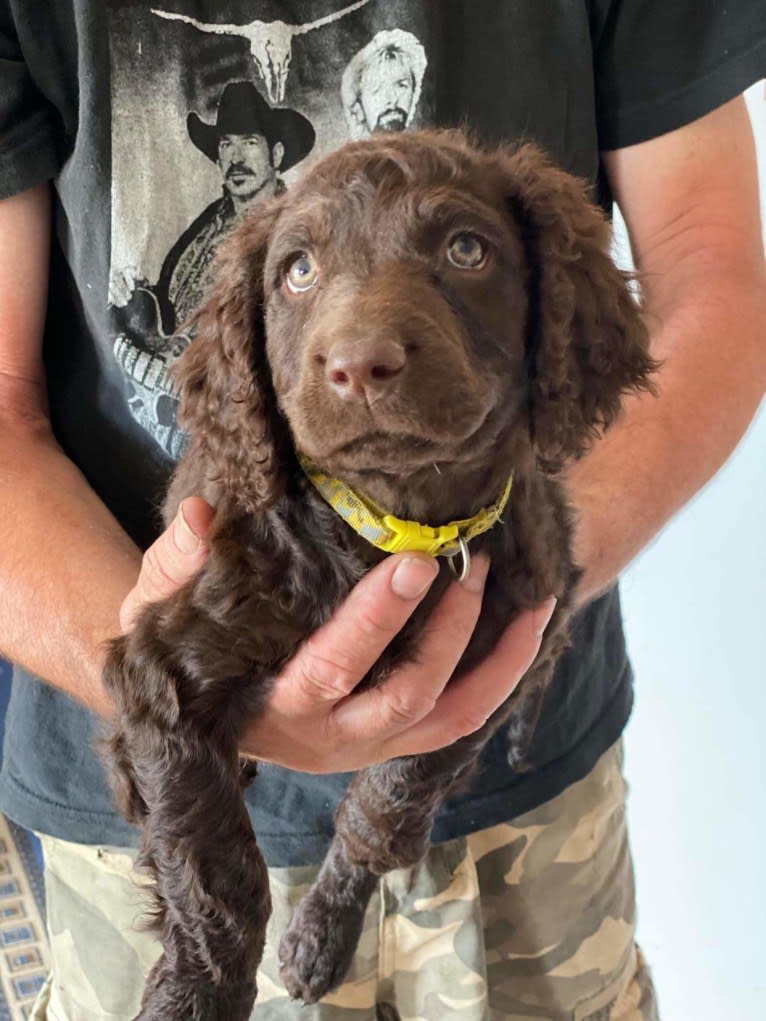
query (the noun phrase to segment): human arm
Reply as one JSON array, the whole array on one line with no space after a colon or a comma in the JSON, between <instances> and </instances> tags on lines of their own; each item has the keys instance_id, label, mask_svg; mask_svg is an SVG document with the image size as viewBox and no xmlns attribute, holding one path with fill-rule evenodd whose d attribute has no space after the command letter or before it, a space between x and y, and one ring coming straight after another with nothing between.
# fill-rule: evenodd
<instances>
[{"instance_id":1,"label":"human arm","mask_svg":"<svg viewBox=\"0 0 766 1021\"><path fill-rule=\"evenodd\" d=\"M602 154L612 189L626 220L643 289L654 356L663 363L655 380L660 394L628 397L621 419L568 474L569 497L577 510L576 559L586 569L577 594L582 604L606 588L675 513L714 475L735 447L758 408L766 382L766 272L760 226L758 186L752 134L744 101L741 97L681 128L644 143Z\"/></svg>"},{"instance_id":2,"label":"human arm","mask_svg":"<svg viewBox=\"0 0 766 1021\"><path fill-rule=\"evenodd\" d=\"M48 417L42 344L46 304L50 234L50 198L47 184L0 201L0 497L4 511L0 517L0 646L2 653L102 714L110 711L110 702L101 685L102 643L118 631L119 607L134 582L142 559L138 550L55 441Z\"/></svg>"}]
</instances>

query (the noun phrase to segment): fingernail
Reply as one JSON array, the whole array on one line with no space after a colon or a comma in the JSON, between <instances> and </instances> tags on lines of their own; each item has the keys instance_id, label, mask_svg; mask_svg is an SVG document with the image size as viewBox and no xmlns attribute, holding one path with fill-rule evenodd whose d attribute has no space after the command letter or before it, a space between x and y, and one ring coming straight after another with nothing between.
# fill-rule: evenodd
<instances>
[{"instance_id":1,"label":"fingernail","mask_svg":"<svg viewBox=\"0 0 766 1021\"><path fill-rule=\"evenodd\" d=\"M551 618L557 603L556 597L551 597L534 612L533 617L534 628L539 638L542 636Z\"/></svg>"},{"instance_id":2,"label":"fingernail","mask_svg":"<svg viewBox=\"0 0 766 1021\"><path fill-rule=\"evenodd\" d=\"M467 576L462 583L467 590L474 593L478 593L482 591L488 572L490 564L490 559L486 556L482 555L473 558L471 564L469 572Z\"/></svg>"},{"instance_id":3,"label":"fingernail","mask_svg":"<svg viewBox=\"0 0 766 1021\"><path fill-rule=\"evenodd\" d=\"M397 566L391 580L392 590L400 597L406 599L415 599L427 589L437 576L439 570L439 566L435 558L425 559L408 557L400 562Z\"/></svg>"},{"instance_id":4,"label":"fingernail","mask_svg":"<svg viewBox=\"0 0 766 1021\"><path fill-rule=\"evenodd\" d=\"M179 508L177 516L174 523L173 536L175 544L180 551L185 554L193 554L199 550L201 543L201 539L192 529L185 517L183 511L183 502Z\"/></svg>"}]
</instances>

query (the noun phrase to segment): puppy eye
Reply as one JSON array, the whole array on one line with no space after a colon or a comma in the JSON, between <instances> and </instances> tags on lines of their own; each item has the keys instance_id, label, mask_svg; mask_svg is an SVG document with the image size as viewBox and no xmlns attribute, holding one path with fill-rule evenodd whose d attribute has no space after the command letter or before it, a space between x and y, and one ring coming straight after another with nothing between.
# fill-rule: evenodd
<instances>
[{"instance_id":1,"label":"puppy eye","mask_svg":"<svg viewBox=\"0 0 766 1021\"><path fill-rule=\"evenodd\" d=\"M456 268L474 270L482 268L486 261L488 250L486 242L477 235L469 232L461 232L453 237L447 250L447 258Z\"/></svg>"},{"instance_id":2,"label":"puppy eye","mask_svg":"<svg viewBox=\"0 0 766 1021\"><path fill-rule=\"evenodd\" d=\"M301 293L309 290L317 283L319 270L313 258L308 252L301 252L290 263L286 272L285 281L288 288L292 293Z\"/></svg>"}]
</instances>

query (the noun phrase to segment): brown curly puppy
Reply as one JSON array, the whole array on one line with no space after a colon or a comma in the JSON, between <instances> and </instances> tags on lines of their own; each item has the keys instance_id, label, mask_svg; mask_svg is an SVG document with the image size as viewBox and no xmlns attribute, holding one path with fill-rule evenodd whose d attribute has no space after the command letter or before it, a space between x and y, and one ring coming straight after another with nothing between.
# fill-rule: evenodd
<instances>
[{"instance_id":1,"label":"brown curly puppy","mask_svg":"<svg viewBox=\"0 0 766 1021\"><path fill-rule=\"evenodd\" d=\"M198 335L181 359L182 419L190 440L165 504L169 521L186 495L201 494L217 507L207 564L199 576L167 601L146 608L131 634L113 643L104 680L119 709L108 752L122 811L143 829L141 860L156 882L153 924L165 950L148 981L139 1018L154 1021L246 1021L252 1008L270 904L267 873L243 803L243 788L255 771L241 769L237 742L246 721L261 710L276 674L306 636L324 622L363 574L384 555L348 526L318 493L298 463L297 451L398 517L436 525L470 516L496 501L513 469L513 490L501 522L472 541L471 552L488 551L492 563L480 620L456 676L485 658L514 614L554 593L559 603L537 660L513 696L480 730L443 751L395 760L358 773L337 813L335 838L317 882L300 906L281 945L282 974L290 994L312 1003L341 981L351 959L376 875L420 860L427 850L433 817L446 793L466 777L485 742L500 725L509 728L512 762L522 761L556 659L564 648L576 569L570 553L570 520L557 472L616 418L624 391L650 387L647 335L625 279L609 259L609 226L576 180L554 167L533 146L484 152L453 131L380 136L347 146L316 165L289 194L259 206L224 246L213 291L194 323ZM426 618L451 578L445 566L432 592L364 681L373 686L413 652Z\"/></svg>"}]
</instances>

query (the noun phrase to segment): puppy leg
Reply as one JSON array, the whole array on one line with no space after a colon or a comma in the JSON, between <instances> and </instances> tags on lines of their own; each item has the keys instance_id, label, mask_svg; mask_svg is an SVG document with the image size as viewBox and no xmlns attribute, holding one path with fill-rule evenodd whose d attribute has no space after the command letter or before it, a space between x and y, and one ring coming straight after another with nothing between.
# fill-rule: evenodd
<instances>
[{"instance_id":1,"label":"puppy leg","mask_svg":"<svg viewBox=\"0 0 766 1021\"><path fill-rule=\"evenodd\" d=\"M130 803L140 807L144 832L138 864L153 878L153 910L148 924L161 941L164 952L148 977L138 1021L247 1021L256 995L256 970L262 954L270 905L268 877L242 798L243 781L237 755L237 719L246 718L240 706L207 704L204 718L198 719L192 707L205 684L186 675L181 686L169 660L141 660L130 653L127 639L114 643L105 671L105 681L119 708L114 735L109 745L119 786L131 792ZM158 712L158 698L147 698L147 692L165 692L168 701L184 687L188 711L179 714L172 727Z\"/></svg>"},{"instance_id":2,"label":"puppy leg","mask_svg":"<svg viewBox=\"0 0 766 1021\"><path fill-rule=\"evenodd\" d=\"M434 815L446 792L469 768L488 735L486 724L482 731L439 753L402 758L362 771L355 778L336 814L336 834L316 881L296 909L280 945L280 975L291 997L313 1004L342 981L354 955L366 909L379 875L392 869L414 865L427 854Z\"/></svg>"},{"instance_id":3,"label":"puppy leg","mask_svg":"<svg viewBox=\"0 0 766 1021\"><path fill-rule=\"evenodd\" d=\"M353 957L368 903L378 876L394 869L414 866L427 855L434 817L445 796L468 780L486 742L499 727L508 724L509 760L522 763L537 721L552 669L551 663L542 663L526 676L523 688L498 709L480 729L446 748L425 755L404 757L361 771L354 779L335 816L336 834L318 877L297 908L280 945L280 972L290 996L313 1004L343 980Z\"/></svg>"},{"instance_id":4,"label":"puppy leg","mask_svg":"<svg viewBox=\"0 0 766 1021\"><path fill-rule=\"evenodd\" d=\"M198 756L173 747L167 741L163 750L163 792L153 788L139 862L154 878L155 911L150 925L160 938L164 951L148 979L137 1021L248 1021L257 992L256 971L262 955L270 906L268 875L243 804L238 773L208 748Z\"/></svg>"},{"instance_id":5,"label":"puppy leg","mask_svg":"<svg viewBox=\"0 0 766 1021\"><path fill-rule=\"evenodd\" d=\"M295 911L279 946L280 976L291 997L311 1005L341 983L349 968L361 933L365 912L378 878L362 865L356 865L349 861L344 842L335 837L314 884Z\"/></svg>"}]
</instances>

